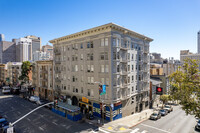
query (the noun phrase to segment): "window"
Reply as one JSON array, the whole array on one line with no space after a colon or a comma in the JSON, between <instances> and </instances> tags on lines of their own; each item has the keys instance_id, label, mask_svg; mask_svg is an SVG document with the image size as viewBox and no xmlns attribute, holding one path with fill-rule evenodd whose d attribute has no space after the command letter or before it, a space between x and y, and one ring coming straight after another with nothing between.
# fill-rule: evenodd
<instances>
[{"instance_id":1,"label":"window","mask_svg":"<svg viewBox=\"0 0 200 133\"><path fill-rule=\"evenodd\" d=\"M90 60L90 54L87 54L87 60Z\"/></svg>"},{"instance_id":2,"label":"window","mask_svg":"<svg viewBox=\"0 0 200 133\"><path fill-rule=\"evenodd\" d=\"M78 88L76 88L76 93L78 93Z\"/></svg>"},{"instance_id":3,"label":"window","mask_svg":"<svg viewBox=\"0 0 200 133\"><path fill-rule=\"evenodd\" d=\"M104 60L104 53L102 53L104 52L100 53L100 59L103 60Z\"/></svg>"},{"instance_id":4,"label":"window","mask_svg":"<svg viewBox=\"0 0 200 133\"><path fill-rule=\"evenodd\" d=\"M90 89L88 89L88 96L90 96Z\"/></svg>"},{"instance_id":5,"label":"window","mask_svg":"<svg viewBox=\"0 0 200 133\"><path fill-rule=\"evenodd\" d=\"M104 65L101 65L101 72L104 73Z\"/></svg>"},{"instance_id":6,"label":"window","mask_svg":"<svg viewBox=\"0 0 200 133\"><path fill-rule=\"evenodd\" d=\"M88 77L88 84L90 84L91 79L92 78Z\"/></svg>"},{"instance_id":7,"label":"window","mask_svg":"<svg viewBox=\"0 0 200 133\"><path fill-rule=\"evenodd\" d=\"M81 87L81 93L83 93L83 87Z\"/></svg>"},{"instance_id":8,"label":"window","mask_svg":"<svg viewBox=\"0 0 200 133\"><path fill-rule=\"evenodd\" d=\"M117 72L120 72L120 67L121 66L117 65Z\"/></svg>"},{"instance_id":9,"label":"window","mask_svg":"<svg viewBox=\"0 0 200 133\"><path fill-rule=\"evenodd\" d=\"M116 40L117 39L113 38L113 45L115 48L116 44Z\"/></svg>"},{"instance_id":10,"label":"window","mask_svg":"<svg viewBox=\"0 0 200 133\"><path fill-rule=\"evenodd\" d=\"M94 72L94 65L91 65L91 72Z\"/></svg>"},{"instance_id":11,"label":"window","mask_svg":"<svg viewBox=\"0 0 200 133\"><path fill-rule=\"evenodd\" d=\"M81 43L80 48L83 49L83 44L82 45Z\"/></svg>"},{"instance_id":12,"label":"window","mask_svg":"<svg viewBox=\"0 0 200 133\"><path fill-rule=\"evenodd\" d=\"M83 54L81 54L81 60L83 60Z\"/></svg>"},{"instance_id":13,"label":"window","mask_svg":"<svg viewBox=\"0 0 200 133\"><path fill-rule=\"evenodd\" d=\"M75 92L75 87L73 85L73 92Z\"/></svg>"},{"instance_id":14,"label":"window","mask_svg":"<svg viewBox=\"0 0 200 133\"><path fill-rule=\"evenodd\" d=\"M132 65L132 71L134 71L134 65Z\"/></svg>"},{"instance_id":15,"label":"window","mask_svg":"<svg viewBox=\"0 0 200 133\"><path fill-rule=\"evenodd\" d=\"M66 90L66 86L64 86L64 90Z\"/></svg>"},{"instance_id":16,"label":"window","mask_svg":"<svg viewBox=\"0 0 200 133\"><path fill-rule=\"evenodd\" d=\"M132 92L134 92L134 86L132 86Z\"/></svg>"},{"instance_id":17,"label":"window","mask_svg":"<svg viewBox=\"0 0 200 133\"><path fill-rule=\"evenodd\" d=\"M94 77L91 77L91 83L94 83Z\"/></svg>"},{"instance_id":18,"label":"window","mask_svg":"<svg viewBox=\"0 0 200 133\"><path fill-rule=\"evenodd\" d=\"M113 59L116 60L116 52L113 52Z\"/></svg>"},{"instance_id":19,"label":"window","mask_svg":"<svg viewBox=\"0 0 200 133\"><path fill-rule=\"evenodd\" d=\"M134 60L134 54L132 54L132 60Z\"/></svg>"},{"instance_id":20,"label":"window","mask_svg":"<svg viewBox=\"0 0 200 133\"><path fill-rule=\"evenodd\" d=\"M87 43L87 48L90 48L90 42Z\"/></svg>"},{"instance_id":21,"label":"window","mask_svg":"<svg viewBox=\"0 0 200 133\"><path fill-rule=\"evenodd\" d=\"M134 76L132 76L132 83L134 80Z\"/></svg>"},{"instance_id":22,"label":"window","mask_svg":"<svg viewBox=\"0 0 200 133\"><path fill-rule=\"evenodd\" d=\"M119 47L120 38L119 40L117 37L116 42L116 46Z\"/></svg>"},{"instance_id":23,"label":"window","mask_svg":"<svg viewBox=\"0 0 200 133\"><path fill-rule=\"evenodd\" d=\"M72 77L72 82L75 82L75 76Z\"/></svg>"},{"instance_id":24,"label":"window","mask_svg":"<svg viewBox=\"0 0 200 133\"><path fill-rule=\"evenodd\" d=\"M104 39L101 39L101 46L104 46Z\"/></svg>"},{"instance_id":25,"label":"window","mask_svg":"<svg viewBox=\"0 0 200 133\"><path fill-rule=\"evenodd\" d=\"M109 70L108 65L105 65L105 72L108 72Z\"/></svg>"},{"instance_id":26,"label":"window","mask_svg":"<svg viewBox=\"0 0 200 133\"><path fill-rule=\"evenodd\" d=\"M87 72L90 72L90 65L88 65Z\"/></svg>"},{"instance_id":27,"label":"window","mask_svg":"<svg viewBox=\"0 0 200 133\"><path fill-rule=\"evenodd\" d=\"M132 104L134 103L134 97L132 97L131 105Z\"/></svg>"},{"instance_id":28,"label":"window","mask_svg":"<svg viewBox=\"0 0 200 133\"><path fill-rule=\"evenodd\" d=\"M108 46L108 38L105 38L105 46Z\"/></svg>"},{"instance_id":29,"label":"window","mask_svg":"<svg viewBox=\"0 0 200 133\"><path fill-rule=\"evenodd\" d=\"M90 42L90 47L93 48L93 42Z\"/></svg>"},{"instance_id":30,"label":"window","mask_svg":"<svg viewBox=\"0 0 200 133\"><path fill-rule=\"evenodd\" d=\"M77 73L78 69L78 65L75 65L75 70Z\"/></svg>"},{"instance_id":31,"label":"window","mask_svg":"<svg viewBox=\"0 0 200 133\"><path fill-rule=\"evenodd\" d=\"M90 56L90 60L93 60L93 53L91 53Z\"/></svg>"}]
</instances>

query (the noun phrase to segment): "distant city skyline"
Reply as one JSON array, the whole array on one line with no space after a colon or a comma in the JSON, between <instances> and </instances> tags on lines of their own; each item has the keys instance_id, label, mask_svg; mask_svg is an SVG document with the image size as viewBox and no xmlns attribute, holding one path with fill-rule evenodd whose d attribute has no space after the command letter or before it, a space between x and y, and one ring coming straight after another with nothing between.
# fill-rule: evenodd
<instances>
[{"instance_id":1,"label":"distant city skyline","mask_svg":"<svg viewBox=\"0 0 200 133\"><path fill-rule=\"evenodd\" d=\"M100 25L112 22L134 31L150 37L154 39L150 47L150 52L155 52L160 53L163 58L175 57L175 59L179 59L180 50L189 50L194 53L197 53L197 33L200 29L200 18L198 17L200 13L200 1L198 0L189 1L185 0L176 0L178 1L171 0L165 1L153 0L147 1L143 0L137 1L128 0L124 1L113 0L89 1L90 0L82 1L69 1L61 0L57 1L53 0L28 0L30 1L22 0L16 1L0 0L0 6L1 18L4 18L0 21L1 29L0 34L5 34L5 41L10 41L14 38L18 38L30 35L41 37L41 44L45 45L48 41L58 37L71 34ZM23 6L23 9L18 7Z\"/></svg>"}]
</instances>

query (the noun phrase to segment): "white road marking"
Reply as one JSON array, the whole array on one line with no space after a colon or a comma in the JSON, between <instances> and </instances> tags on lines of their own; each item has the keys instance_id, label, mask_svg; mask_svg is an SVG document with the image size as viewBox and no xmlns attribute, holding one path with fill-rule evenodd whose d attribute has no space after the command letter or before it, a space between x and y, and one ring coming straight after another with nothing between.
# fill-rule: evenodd
<instances>
[{"instance_id":1,"label":"white road marking","mask_svg":"<svg viewBox=\"0 0 200 133\"><path fill-rule=\"evenodd\" d=\"M43 131L45 130L41 127L38 128Z\"/></svg>"},{"instance_id":2,"label":"white road marking","mask_svg":"<svg viewBox=\"0 0 200 133\"><path fill-rule=\"evenodd\" d=\"M149 132L145 130L140 133L145 133Z\"/></svg>"},{"instance_id":3,"label":"white road marking","mask_svg":"<svg viewBox=\"0 0 200 133\"><path fill-rule=\"evenodd\" d=\"M171 133L171 132L164 130L151 126L144 124L139 124L141 125L155 129L163 132L170 133Z\"/></svg>"},{"instance_id":4,"label":"white road marking","mask_svg":"<svg viewBox=\"0 0 200 133\"><path fill-rule=\"evenodd\" d=\"M58 125L56 122L52 122L53 124Z\"/></svg>"},{"instance_id":5,"label":"white road marking","mask_svg":"<svg viewBox=\"0 0 200 133\"><path fill-rule=\"evenodd\" d=\"M131 133L135 133L139 131L139 128L137 128L133 130L132 129Z\"/></svg>"}]
</instances>

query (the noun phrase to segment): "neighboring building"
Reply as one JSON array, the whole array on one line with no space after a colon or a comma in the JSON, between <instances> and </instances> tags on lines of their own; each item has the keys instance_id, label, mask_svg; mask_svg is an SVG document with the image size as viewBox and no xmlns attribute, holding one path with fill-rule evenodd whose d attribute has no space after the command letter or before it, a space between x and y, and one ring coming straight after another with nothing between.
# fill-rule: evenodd
<instances>
[{"instance_id":1,"label":"neighboring building","mask_svg":"<svg viewBox=\"0 0 200 133\"><path fill-rule=\"evenodd\" d=\"M53 61L51 60L47 61L36 61L35 65L34 63L33 72L33 85L35 88L35 95L39 96L41 99L45 99L51 101L55 100L54 99L53 82Z\"/></svg>"},{"instance_id":2,"label":"neighboring building","mask_svg":"<svg viewBox=\"0 0 200 133\"><path fill-rule=\"evenodd\" d=\"M33 40L32 41L32 54L37 51L40 51L41 49L41 39L42 38L31 35L28 35L30 36L26 36L25 38Z\"/></svg>"},{"instance_id":3,"label":"neighboring building","mask_svg":"<svg viewBox=\"0 0 200 133\"><path fill-rule=\"evenodd\" d=\"M42 47L42 51L35 51L33 54L33 61L46 60L53 60L53 47L49 45L45 45Z\"/></svg>"},{"instance_id":4,"label":"neighboring building","mask_svg":"<svg viewBox=\"0 0 200 133\"><path fill-rule=\"evenodd\" d=\"M6 64L0 64L0 82L1 84L0 85L4 85L2 84L6 82L7 73Z\"/></svg>"},{"instance_id":5,"label":"neighboring building","mask_svg":"<svg viewBox=\"0 0 200 133\"><path fill-rule=\"evenodd\" d=\"M161 64L163 63L163 59L161 58L161 54L159 53L151 53L150 56L150 63L154 63Z\"/></svg>"},{"instance_id":6,"label":"neighboring building","mask_svg":"<svg viewBox=\"0 0 200 133\"><path fill-rule=\"evenodd\" d=\"M3 41L5 41L5 37L4 34L0 34L0 42Z\"/></svg>"},{"instance_id":7,"label":"neighboring building","mask_svg":"<svg viewBox=\"0 0 200 133\"><path fill-rule=\"evenodd\" d=\"M32 40L27 38L18 38L20 39L16 39L16 61L19 62L29 61L32 60Z\"/></svg>"},{"instance_id":8,"label":"neighboring building","mask_svg":"<svg viewBox=\"0 0 200 133\"><path fill-rule=\"evenodd\" d=\"M6 64L8 62L15 62L16 60L16 47L15 42L4 41L0 41L0 63Z\"/></svg>"},{"instance_id":9,"label":"neighboring building","mask_svg":"<svg viewBox=\"0 0 200 133\"><path fill-rule=\"evenodd\" d=\"M200 30L197 34L197 38L198 50L198 54L200 54Z\"/></svg>"},{"instance_id":10,"label":"neighboring building","mask_svg":"<svg viewBox=\"0 0 200 133\"><path fill-rule=\"evenodd\" d=\"M161 64L159 64L151 63L150 66L150 75L163 75L163 69Z\"/></svg>"},{"instance_id":11,"label":"neighboring building","mask_svg":"<svg viewBox=\"0 0 200 133\"><path fill-rule=\"evenodd\" d=\"M49 52L37 51L33 53L33 61L45 60L49 60L53 58L51 57Z\"/></svg>"},{"instance_id":12,"label":"neighboring building","mask_svg":"<svg viewBox=\"0 0 200 133\"><path fill-rule=\"evenodd\" d=\"M194 59L198 61L199 61L199 65L198 63L199 67L199 71L200 69L200 54L194 54L190 52L188 51L190 50L181 50L180 53L180 62L182 63L186 62L184 60L188 58L189 59ZM188 52L183 52L186 51Z\"/></svg>"},{"instance_id":13,"label":"neighboring building","mask_svg":"<svg viewBox=\"0 0 200 133\"><path fill-rule=\"evenodd\" d=\"M114 120L149 108L149 88L150 84L149 82L150 78L149 71L150 66L149 49L149 44L152 40L152 39L125 28L112 23L104 25L70 35L55 39L49 42L53 44L54 54L54 68L55 72L54 77L54 87L57 94L61 94L69 104L80 106L82 111L93 111L93 115L100 117L105 115L107 120ZM106 85L106 94L101 96L99 94L99 83ZM106 106L104 114L101 113L102 109L102 101Z\"/></svg>"},{"instance_id":14,"label":"neighboring building","mask_svg":"<svg viewBox=\"0 0 200 133\"><path fill-rule=\"evenodd\" d=\"M53 47L47 44L47 45L42 46L42 51L48 53L49 53L50 57L49 61L50 60L53 60Z\"/></svg>"},{"instance_id":15,"label":"neighboring building","mask_svg":"<svg viewBox=\"0 0 200 133\"><path fill-rule=\"evenodd\" d=\"M8 62L7 65L7 77L6 77L9 84L16 86L20 84L19 77L21 74L21 67L22 63L20 62Z\"/></svg>"}]
</instances>

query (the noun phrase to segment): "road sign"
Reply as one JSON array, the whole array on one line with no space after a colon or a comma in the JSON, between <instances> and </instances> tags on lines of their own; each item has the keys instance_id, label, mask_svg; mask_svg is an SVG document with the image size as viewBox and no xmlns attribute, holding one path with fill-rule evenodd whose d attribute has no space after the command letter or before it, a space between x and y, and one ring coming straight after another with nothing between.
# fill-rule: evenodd
<instances>
[{"instance_id":1,"label":"road sign","mask_svg":"<svg viewBox=\"0 0 200 133\"><path fill-rule=\"evenodd\" d=\"M8 128L7 129L7 133L13 133L14 131L12 126Z\"/></svg>"}]
</instances>

